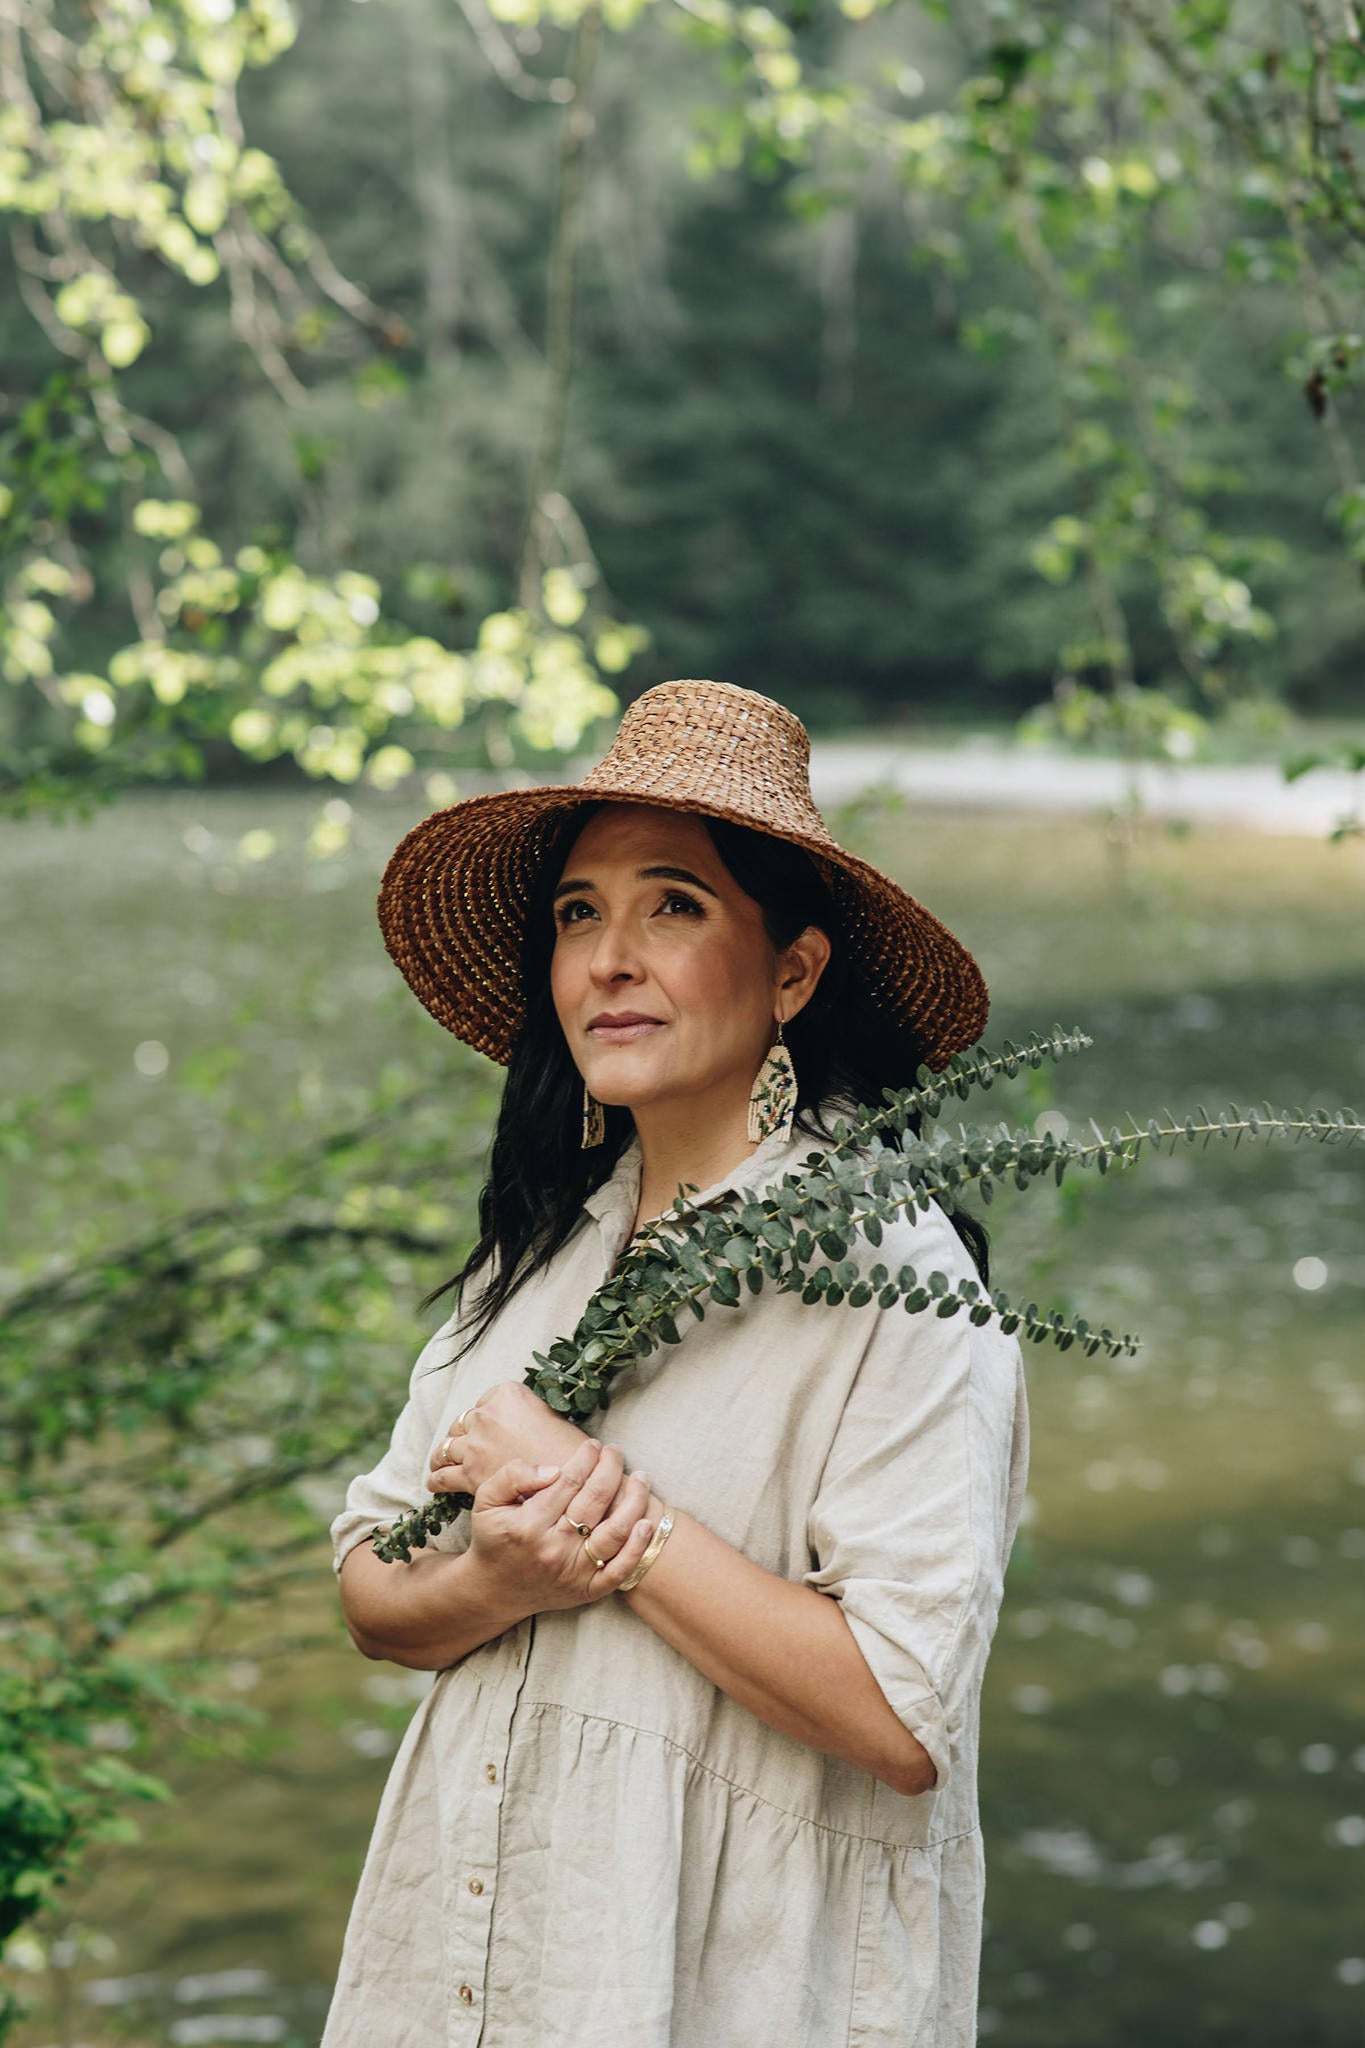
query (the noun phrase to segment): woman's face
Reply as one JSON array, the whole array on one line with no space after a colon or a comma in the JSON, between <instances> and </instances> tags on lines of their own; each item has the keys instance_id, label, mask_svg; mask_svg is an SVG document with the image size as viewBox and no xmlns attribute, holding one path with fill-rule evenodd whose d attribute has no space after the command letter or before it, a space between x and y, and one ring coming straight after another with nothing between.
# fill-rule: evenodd
<instances>
[{"instance_id":1,"label":"woman's face","mask_svg":"<svg viewBox=\"0 0 1365 2048\"><path fill-rule=\"evenodd\" d=\"M782 956L775 955L764 930L759 906L731 879L700 817L645 805L607 803L590 818L570 847L555 888L551 987L554 1006L574 1061L593 1095L607 1104L635 1106L674 1096L747 1091L771 1041L776 1017L793 1015L815 986L823 957L812 974L801 952L828 957L828 940L813 926ZM633 1015L647 1022L613 1029L598 1019ZM806 969L798 999L792 982Z\"/></svg>"}]
</instances>

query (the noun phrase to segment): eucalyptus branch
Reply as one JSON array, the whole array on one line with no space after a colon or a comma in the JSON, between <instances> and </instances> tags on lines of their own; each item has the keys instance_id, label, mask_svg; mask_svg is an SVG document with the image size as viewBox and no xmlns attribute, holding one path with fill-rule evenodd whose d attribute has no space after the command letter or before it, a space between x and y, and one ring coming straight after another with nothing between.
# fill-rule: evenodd
<instances>
[{"instance_id":1,"label":"eucalyptus branch","mask_svg":"<svg viewBox=\"0 0 1365 2048\"><path fill-rule=\"evenodd\" d=\"M771 1280L782 1292L798 1292L803 1302L894 1307L948 1317L964 1309L974 1325L997 1319L1002 1332L1113 1356L1137 1351L1140 1340L1030 1302L1022 1306L968 1278L954 1286L944 1272L875 1263L866 1271L853 1251L860 1240L877 1248L887 1226L937 1200L949 1207L971 1185L989 1202L995 1181L1008 1173L1021 1190L1050 1172L1059 1186L1067 1169L1132 1165L1149 1147L1281 1135L1343 1143L1365 1137L1365 1121L1353 1110L1239 1110L1234 1103L1215 1120L1202 1105L1182 1120L1172 1113L1105 1134L1091 1119L1096 1142L1082 1144L1047 1133L962 1127L960 1138L923 1139L917 1128L921 1115L937 1116L946 1099L1093 1043L1085 1034L1057 1029L1049 1037L991 1054L978 1049L955 1056L942 1073L834 1123L833 1144L759 1194L728 1194L705 1214L687 1210L693 1184L680 1184L676 1203L637 1233L613 1273L591 1296L573 1333L534 1355L525 1380L555 1411L584 1416L609 1406L615 1375L660 1344L677 1344L682 1311L702 1321L709 1305L735 1308ZM446 1493L372 1535L376 1554L385 1562L405 1560L473 1502L469 1493Z\"/></svg>"}]
</instances>

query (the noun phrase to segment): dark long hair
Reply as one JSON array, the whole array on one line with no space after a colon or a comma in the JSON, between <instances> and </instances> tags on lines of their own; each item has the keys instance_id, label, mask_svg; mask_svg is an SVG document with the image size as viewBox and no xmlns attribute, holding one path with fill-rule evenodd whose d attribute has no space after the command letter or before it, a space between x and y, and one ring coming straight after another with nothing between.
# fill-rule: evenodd
<instances>
[{"instance_id":1,"label":"dark long hair","mask_svg":"<svg viewBox=\"0 0 1365 2048\"><path fill-rule=\"evenodd\" d=\"M550 995L550 962L554 944L553 891L570 845L602 800L574 807L552 832L529 905L521 960L525 1020L509 1062L485 1183L479 1196L479 1237L461 1269L420 1304L424 1310L454 1289L462 1305L468 1284L484 1276L474 1316L462 1325L463 1342L447 1363L453 1365L518 1289L546 1265L573 1232L587 1196L607 1179L635 1130L629 1107L604 1104L606 1140L594 1148L581 1147L582 1078L571 1056ZM918 1039L869 998L848 949L837 899L813 858L791 842L721 819L702 816L723 864L740 888L759 905L768 941L780 952L811 924L827 933L832 951L811 998L784 1028L799 1085L793 1130L827 1139L832 1136L819 1111L828 1096L880 1107L883 1088L913 1086L924 1051ZM969 1250L983 1285L989 1285L989 1237L981 1220L944 1201L945 1212ZM916 1113L910 1123L919 1135L922 1119Z\"/></svg>"}]
</instances>

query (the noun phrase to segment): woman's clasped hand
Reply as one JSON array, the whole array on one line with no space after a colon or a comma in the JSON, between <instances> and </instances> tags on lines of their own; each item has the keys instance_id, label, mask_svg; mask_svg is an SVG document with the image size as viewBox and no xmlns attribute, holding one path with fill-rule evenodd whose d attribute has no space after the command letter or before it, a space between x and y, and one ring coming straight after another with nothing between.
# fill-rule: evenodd
<instances>
[{"instance_id":1,"label":"woman's clasped hand","mask_svg":"<svg viewBox=\"0 0 1365 2048\"><path fill-rule=\"evenodd\" d=\"M625 1475L623 1454L617 1445L604 1445L552 1411L524 1384L509 1382L487 1390L436 1448L429 1481L432 1491L472 1493L470 1550L493 1598L532 1613L587 1604L615 1592L639 1562L653 1534L647 1473Z\"/></svg>"}]
</instances>

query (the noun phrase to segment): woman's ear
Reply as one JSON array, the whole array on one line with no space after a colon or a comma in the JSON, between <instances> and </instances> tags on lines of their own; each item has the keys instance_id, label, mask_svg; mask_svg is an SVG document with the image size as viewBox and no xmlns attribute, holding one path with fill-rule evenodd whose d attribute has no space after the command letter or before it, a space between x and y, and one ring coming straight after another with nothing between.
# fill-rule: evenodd
<instances>
[{"instance_id":1,"label":"woman's ear","mask_svg":"<svg viewBox=\"0 0 1365 2048\"><path fill-rule=\"evenodd\" d=\"M818 926L808 925L782 953L779 988L794 1001L784 1021L788 1021L804 1007L814 993L821 975L831 956L832 948L827 934Z\"/></svg>"}]
</instances>

